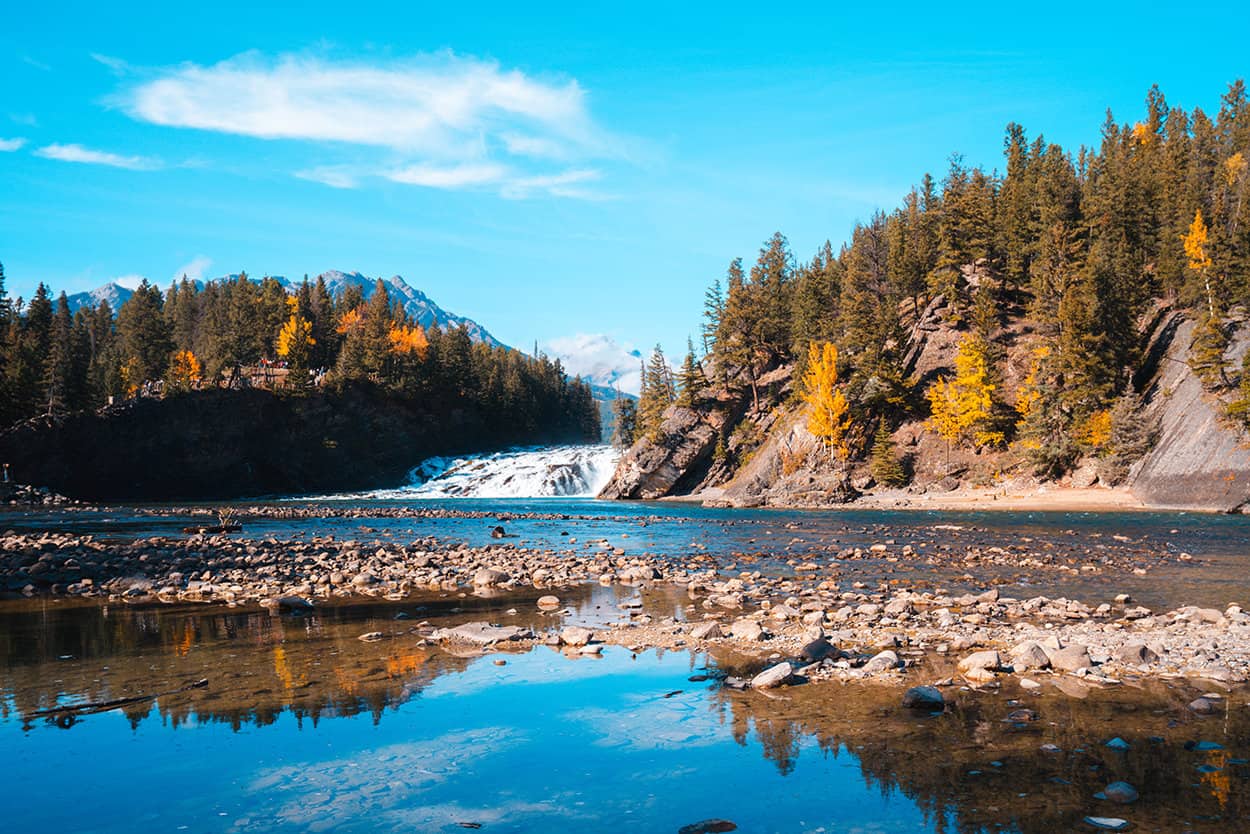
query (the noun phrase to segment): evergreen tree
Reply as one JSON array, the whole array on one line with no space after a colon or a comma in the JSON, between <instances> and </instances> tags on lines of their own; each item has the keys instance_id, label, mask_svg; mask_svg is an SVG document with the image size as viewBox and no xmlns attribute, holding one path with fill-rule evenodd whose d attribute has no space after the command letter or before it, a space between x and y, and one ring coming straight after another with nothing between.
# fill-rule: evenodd
<instances>
[{"instance_id":1,"label":"evergreen tree","mask_svg":"<svg viewBox=\"0 0 1250 834\"><path fill-rule=\"evenodd\" d=\"M660 436L664 413L677 397L672 373L666 361L661 347L657 344L652 353L650 360L644 369L644 382L637 408L637 430L640 435L655 440Z\"/></svg>"},{"instance_id":2,"label":"evergreen tree","mask_svg":"<svg viewBox=\"0 0 1250 834\"><path fill-rule=\"evenodd\" d=\"M696 404L698 392L705 386L707 381L695 355L693 343L688 337L688 350L678 377L678 387L680 394L677 400L678 404L688 407L692 407Z\"/></svg>"},{"instance_id":3,"label":"evergreen tree","mask_svg":"<svg viewBox=\"0 0 1250 834\"><path fill-rule=\"evenodd\" d=\"M618 391L616 396L612 403L613 417L613 430L612 445L619 449L626 449L632 446L637 436L637 422L638 418L637 401L633 398L622 394Z\"/></svg>"},{"instance_id":4,"label":"evergreen tree","mask_svg":"<svg viewBox=\"0 0 1250 834\"><path fill-rule=\"evenodd\" d=\"M145 382L163 379L173 346L168 326L163 315L163 300L160 290L148 283L145 278L121 307L118 313L117 326L127 386L131 391L138 390Z\"/></svg>"},{"instance_id":5,"label":"evergreen tree","mask_svg":"<svg viewBox=\"0 0 1250 834\"><path fill-rule=\"evenodd\" d=\"M870 469L873 477L878 483L888 487L896 487L905 485L908 479L902 464L897 455L893 438L886 422L881 420L878 426L871 453Z\"/></svg>"}]
</instances>

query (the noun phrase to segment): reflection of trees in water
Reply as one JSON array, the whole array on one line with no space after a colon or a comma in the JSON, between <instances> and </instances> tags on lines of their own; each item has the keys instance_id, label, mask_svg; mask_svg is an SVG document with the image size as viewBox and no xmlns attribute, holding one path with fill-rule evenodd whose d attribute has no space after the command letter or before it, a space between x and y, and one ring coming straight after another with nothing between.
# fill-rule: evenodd
<instances>
[{"instance_id":1,"label":"reflection of trees in water","mask_svg":"<svg viewBox=\"0 0 1250 834\"><path fill-rule=\"evenodd\" d=\"M126 705L120 709L134 728L154 716L174 728L190 720L228 723L236 731L246 725L268 726L288 710L300 725L327 717L369 713L377 723L385 712L413 698L440 675L463 670L473 661L424 646L414 628L420 617L445 615L450 608L465 608L451 622L499 615L500 601L457 599L319 609L313 616L276 618L263 611L189 607L131 608L124 606L29 605L20 610L0 610L0 714L26 716L69 703L95 703L178 690L190 681L209 679L209 687ZM58 714L45 720L67 728L91 716ZM543 627L531 602L530 613L508 618L513 623ZM378 629L393 634L393 639L361 643L359 634ZM393 619L399 611L411 612L411 619ZM572 602L586 594L569 594ZM513 598L504 607L522 604Z\"/></svg>"},{"instance_id":2,"label":"reflection of trees in water","mask_svg":"<svg viewBox=\"0 0 1250 834\"><path fill-rule=\"evenodd\" d=\"M761 752L785 776L796 771L802 755L855 755L865 786L913 801L936 831L969 834L1005 828L1031 834L1047 834L1076 827L1085 814L1130 818L1142 830L1180 831L1191 825L1206 831L1242 832L1250 815L1250 769L1236 761L1250 748L1250 721L1243 706L1233 707L1226 720L1198 719L1183 708L1194 695L1155 687L1148 693L1097 691L1085 700L1055 696L1027 702L1041 716L1037 722L1010 723L1004 719L1014 708L1003 695L955 693L959 703L939 717L915 716L898 707L900 690L871 685L797 688L775 697L723 689L710 702L739 744L759 743ZM1118 806L1092 797L1113 781L1127 781L1137 788L1143 798L1131 806ZM1184 744L1201 739L1219 742L1227 749L1216 751L1187 750ZM1105 742L1116 735L1128 740L1133 748L1125 755L1105 747ZM1042 754L1039 746L1049 742L1063 748L1060 754ZM1219 770L1198 770L1204 763Z\"/></svg>"}]
</instances>

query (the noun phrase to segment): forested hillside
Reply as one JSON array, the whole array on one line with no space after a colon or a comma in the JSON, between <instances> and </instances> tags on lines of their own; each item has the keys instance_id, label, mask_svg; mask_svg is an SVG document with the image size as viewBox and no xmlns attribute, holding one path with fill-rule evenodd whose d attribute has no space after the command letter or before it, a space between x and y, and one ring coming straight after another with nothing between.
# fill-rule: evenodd
<instances>
[{"instance_id":1,"label":"forested hillside","mask_svg":"<svg viewBox=\"0 0 1250 834\"><path fill-rule=\"evenodd\" d=\"M116 312L106 302L71 313L64 292L54 302L46 286L40 285L31 300L12 302L6 297L0 268L0 427L35 415L52 416L92 409L138 396L171 396L204 389L266 387L290 396L305 396L317 387L336 391L351 382L378 385L395 397L419 402L436 401L441 407L469 406L507 436L555 432L567 437L598 438L598 413L588 385L567 379L559 362L473 341L465 327L425 329L412 320L379 279L367 301L355 285L333 298L322 279L304 282L291 294L275 279L250 280L246 275L199 285L183 279L164 292L144 281Z\"/></svg>"},{"instance_id":2,"label":"forested hillside","mask_svg":"<svg viewBox=\"0 0 1250 834\"><path fill-rule=\"evenodd\" d=\"M688 356L680 380L672 380L663 363L651 363L638 412L637 441L676 449L682 439L665 425L679 410L679 398L719 435L700 475L705 486L739 473L770 434L784 427L776 408L802 407L805 431L819 451L788 448L789 464L839 473L869 469L878 485L904 484L915 468L956 471L963 453L993 460L993 466L1056 480L1082 462L1095 465L1104 483L1116 483L1151 446L1157 429L1142 408L1148 342L1161 316L1173 309L1192 321L1192 341L1181 354L1230 428L1250 416L1250 369L1229 346L1250 300L1250 107L1243 81L1230 85L1216 114L1170 106L1159 89L1150 89L1141 119L1121 124L1108 112L1098 146L1065 149L1012 123L1005 128L1003 170L969 166L957 154L940 180L926 174L893 211L877 213L855 227L839 251L827 243L806 262L797 262L780 232L767 240L751 266L736 258L708 292L701 333L703 361ZM914 448L908 461L895 447L899 426L912 426L939 440L946 462L920 447L919 432L907 433Z\"/></svg>"}]
</instances>

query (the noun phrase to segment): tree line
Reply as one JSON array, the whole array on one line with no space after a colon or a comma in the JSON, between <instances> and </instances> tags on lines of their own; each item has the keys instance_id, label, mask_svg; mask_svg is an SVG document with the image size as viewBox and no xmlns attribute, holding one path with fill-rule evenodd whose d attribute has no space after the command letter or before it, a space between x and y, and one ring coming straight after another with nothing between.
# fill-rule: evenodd
<instances>
[{"instance_id":1,"label":"tree line","mask_svg":"<svg viewBox=\"0 0 1250 834\"><path fill-rule=\"evenodd\" d=\"M1250 296L1250 114L1245 84L1236 80L1226 91L1214 116L1169 105L1157 86L1149 91L1141 120L1122 125L1108 111L1098 146L1069 151L1012 123L1005 128L1003 172L969 166L956 154L941 181L926 174L893 211L879 211L853 229L848 242L837 250L827 241L808 262L797 262L782 233L768 239L749 268L737 257L707 292L700 336L709 376L744 387L758 400L758 378L769 370L794 361L799 380L813 362L823 366L802 390L820 416L813 431L842 456L873 450L872 459L886 466L888 435L879 428L922 416L953 445L1002 447L1018 441L1039 474L1055 476L1089 453L1109 459L1114 470L1150 442L1130 376L1144 355L1144 325L1163 302L1185 311L1195 321L1191 365L1208 389L1222 396L1233 415L1250 420L1250 356L1241 367L1230 366L1224 354ZM937 316L963 334L954 372L921 389L906 373L907 335L922 315ZM1002 378L1008 327L1029 348L1027 378L1009 403Z\"/></svg>"},{"instance_id":2,"label":"tree line","mask_svg":"<svg viewBox=\"0 0 1250 834\"><path fill-rule=\"evenodd\" d=\"M333 298L322 279L305 280L292 292L272 277L255 281L246 275L201 284L184 278L163 291L144 280L116 312L104 300L72 312L65 292L54 298L42 283L28 301L8 298L0 265L0 425L7 426L28 417L99 408L109 402L159 391L164 397L203 387L235 387L247 384L248 371L263 363L281 365L282 393L303 396L318 385L337 390L355 382L377 385L415 402L434 401L445 411L463 403L510 436L559 435L598 439L600 418L590 387L579 379L569 380L558 360L473 341L465 327L423 329L389 293L380 279L366 301L359 287L349 287Z\"/></svg>"}]
</instances>

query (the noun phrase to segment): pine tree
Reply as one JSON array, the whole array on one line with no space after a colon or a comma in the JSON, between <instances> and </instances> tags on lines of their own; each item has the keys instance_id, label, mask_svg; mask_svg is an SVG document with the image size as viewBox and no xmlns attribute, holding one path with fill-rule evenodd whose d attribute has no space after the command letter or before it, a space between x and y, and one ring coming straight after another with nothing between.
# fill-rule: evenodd
<instances>
[{"instance_id":1,"label":"pine tree","mask_svg":"<svg viewBox=\"0 0 1250 834\"><path fill-rule=\"evenodd\" d=\"M873 477L878 483L888 487L896 487L905 485L908 479L902 464L897 455L893 438L886 421L880 420L871 452L870 469Z\"/></svg>"},{"instance_id":2,"label":"pine tree","mask_svg":"<svg viewBox=\"0 0 1250 834\"><path fill-rule=\"evenodd\" d=\"M657 344L653 351L649 362L644 369L644 382L637 409L638 413L637 426L639 435L655 440L660 437L664 413L676 398L675 384L661 347Z\"/></svg>"},{"instance_id":3,"label":"pine tree","mask_svg":"<svg viewBox=\"0 0 1250 834\"><path fill-rule=\"evenodd\" d=\"M696 404L698 392L705 386L707 381L696 358L692 341L688 337L688 350L678 377L679 396L677 400L678 404L687 407L692 407Z\"/></svg>"},{"instance_id":4,"label":"pine tree","mask_svg":"<svg viewBox=\"0 0 1250 834\"><path fill-rule=\"evenodd\" d=\"M1159 428L1157 422L1145 414L1140 396L1130 387L1116 402L1110 413L1110 436L1107 453L1098 462L1099 478L1108 485L1115 485L1124 479L1132 464L1149 452L1157 440Z\"/></svg>"},{"instance_id":5,"label":"pine tree","mask_svg":"<svg viewBox=\"0 0 1250 834\"><path fill-rule=\"evenodd\" d=\"M163 301L160 290L148 283L145 278L118 311L117 325L124 365L128 368L128 385L137 390L145 382L163 379L173 347L168 326L162 313Z\"/></svg>"},{"instance_id":6,"label":"pine tree","mask_svg":"<svg viewBox=\"0 0 1250 834\"><path fill-rule=\"evenodd\" d=\"M633 398L618 392L612 403L613 417L613 430L612 445L619 449L626 449L632 446L637 436L638 422L637 401Z\"/></svg>"},{"instance_id":7,"label":"pine tree","mask_svg":"<svg viewBox=\"0 0 1250 834\"><path fill-rule=\"evenodd\" d=\"M719 279L714 281L712 285L705 293L703 316L703 322L701 326L701 334L704 356L712 354L715 348L716 337L725 308L725 299Z\"/></svg>"},{"instance_id":8,"label":"pine tree","mask_svg":"<svg viewBox=\"0 0 1250 834\"><path fill-rule=\"evenodd\" d=\"M77 392L80 387L76 378L77 365L75 351L73 321L69 312L67 296L63 291L59 296L49 331L49 348L44 360L42 377L43 401L48 414L63 413L78 404Z\"/></svg>"}]
</instances>

